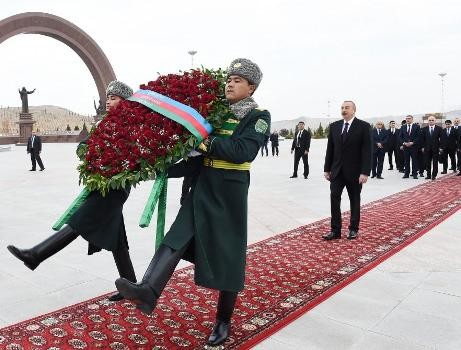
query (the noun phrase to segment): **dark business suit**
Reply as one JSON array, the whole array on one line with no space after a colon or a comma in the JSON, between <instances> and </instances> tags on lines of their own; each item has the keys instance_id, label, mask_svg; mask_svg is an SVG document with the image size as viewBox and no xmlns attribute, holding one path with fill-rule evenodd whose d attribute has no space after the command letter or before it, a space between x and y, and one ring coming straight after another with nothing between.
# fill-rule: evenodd
<instances>
[{"instance_id":1,"label":"dark business suit","mask_svg":"<svg viewBox=\"0 0 461 350\"><path fill-rule=\"evenodd\" d=\"M461 170L461 126L457 126L457 128L454 127L457 132L458 139L457 144L457 168L460 172Z\"/></svg>"},{"instance_id":2,"label":"dark business suit","mask_svg":"<svg viewBox=\"0 0 461 350\"><path fill-rule=\"evenodd\" d=\"M441 127L434 125L432 133L430 130L430 126L423 127L421 131L421 135L420 144L423 149L426 173L426 178L430 178L435 179L438 173L438 163L439 155L440 141L441 135L443 131Z\"/></svg>"},{"instance_id":3,"label":"dark business suit","mask_svg":"<svg viewBox=\"0 0 461 350\"><path fill-rule=\"evenodd\" d=\"M373 144L373 153L372 172L372 176L376 176L381 177L382 173L385 153L385 148L387 144L388 140L388 135L387 130L383 129L379 129L375 128L372 132ZM379 142L383 147L377 147Z\"/></svg>"},{"instance_id":4,"label":"dark business suit","mask_svg":"<svg viewBox=\"0 0 461 350\"><path fill-rule=\"evenodd\" d=\"M443 168L443 172L446 172L448 168L448 155L450 158L451 164L451 168L456 171L456 165L455 156L458 144L458 139L457 141L458 136L457 132L451 126L448 134L448 128L443 129L440 140L441 148L443 149L442 154Z\"/></svg>"},{"instance_id":5,"label":"dark business suit","mask_svg":"<svg viewBox=\"0 0 461 350\"><path fill-rule=\"evenodd\" d=\"M419 145L418 145L420 134L420 126L413 123L411 126L410 131L408 131L408 124L404 125L400 128L399 139L400 137L400 145L403 146L404 156L404 176L409 178L410 168L410 159L411 161L412 176L417 178L418 174L418 163L417 159L418 149ZM407 142L413 142L413 145L409 146L402 145Z\"/></svg>"},{"instance_id":6,"label":"dark business suit","mask_svg":"<svg viewBox=\"0 0 461 350\"><path fill-rule=\"evenodd\" d=\"M454 125L452 129L456 130L457 136L457 149L456 153L457 163L457 169L461 171L461 131L461 126L457 125L459 126Z\"/></svg>"},{"instance_id":7,"label":"dark business suit","mask_svg":"<svg viewBox=\"0 0 461 350\"><path fill-rule=\"evenodd\" d=\"M43 170L44 166L40 156L40 153L42 149L42 144L41 139L38 135L33 136L29 137L27 145L27 153L30 153L31 156L32 168L31 170L36 170L36 164L38 161L38 164L41 170Z\"/></svg>"},{"instance_id":8,"label":"dark business suit","mask_svg":"<svg viewBox=\"0 0 461 350\"><path fill-rule=\"evenodd\" d=\"M311 139L311 133L307 130L303 129L296 132L292 145L291 150L294 151L294 167L293 176L296 177L297 175L299 162L302 157L304 166L304 170L303 174L306 179L309 173L308 155L304 153L309 151Z\"/></svg>"},{"instance_id":9,"label":"dark business suit","mask_svg":"<svg viewBox=\"0 0 461 350\"><path fill-rule=\"evenodd\" d=\"M274 155L278 156L279 154L279 142L278 140L279 136L277 132L275 132L271 134L269 139L271 143L272 154L274 157Z\"/></svg>"},{"instance_id":10,"label":"dark business suit","mask_svg":"<svg viewBox=\"0 0 461 350\"><path fill-rule=\"evenodd\" d=\"M359 182L359 178L361 174L370 175L372 155L372 146L371 127L367 122L354 118L343 140L342 133L344 121L342 120L330 124L326 154L325 158L324 171L330 173L330 187L331 217L331 231L335 234L340 235L341 231L341 197L344 187L346 187L350 201L351 213L349 230L358 231L360 219L360 195L362 186Z\"/></svg>"},{"instance_id":11,"label":"dark business suit","mask_svg":"<svg viewBox=\"0 0 461 350\"><path fill-rule=\"evenodd\" d=\"M388 141L385 148L386 148L388 154L388 158L390 170L394 169L393 168L393 163L392 158L394 154L395 162L397 170L401 170L403 167L403 160L401 159L400 152L399 138L398 137L399 129L394 128L393 130L391 129L386 130L388 137Z\"/></svg>"}]
</instances>

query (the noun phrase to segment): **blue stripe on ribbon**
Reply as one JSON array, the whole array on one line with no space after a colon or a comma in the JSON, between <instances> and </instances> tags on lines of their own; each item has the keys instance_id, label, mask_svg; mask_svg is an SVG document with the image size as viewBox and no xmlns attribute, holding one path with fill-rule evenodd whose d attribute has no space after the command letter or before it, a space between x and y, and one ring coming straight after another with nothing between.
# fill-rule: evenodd
<instances>
[{"instance_id":1,"label":"blue stripe on ribbon","mask_svg":"<svg viewBox=\"0 0 461 350\"><path fill-rule=\"evenodd\" d=\"M201 124L202 124L209 134L213 131L212 127L205 118L198 113L195 109L187 105L183 104L168 97L153 91L149 90L142 90L142 89L137 91L137 92L152 96L152 97L157 99L163 102L174 106L177 108L182 110L190 115Z\"/></svg>"}]
</instances>

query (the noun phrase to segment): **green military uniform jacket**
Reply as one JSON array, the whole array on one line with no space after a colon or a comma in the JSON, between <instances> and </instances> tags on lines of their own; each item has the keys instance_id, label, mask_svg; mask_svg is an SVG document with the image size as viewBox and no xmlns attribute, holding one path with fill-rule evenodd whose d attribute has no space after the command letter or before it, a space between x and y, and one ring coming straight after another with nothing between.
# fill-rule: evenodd
<instances>
[{"instance_id":1,"label":"green military uniform jacket","mask_svg":"<svg viewBox=\"0 0 461 350\"><path fill-rule=\"evenodd\" d=\"M198 285L219 290L238 292L244 288L247 238L247 199L251 173L247 170L230 170L203 166L198 176L196 184L180 210L176 219L164 239L163 244L167 245L174 249L180 249L190 242L191 243L184 257L195 264L195 281ZM225 138L215 137L209 147L207 157L239 164L253 161L258 154L259 150L270 130L270 115L268 111L257 109L253 109L240 121L230 137Z\"/></svg>"}]
</instances>

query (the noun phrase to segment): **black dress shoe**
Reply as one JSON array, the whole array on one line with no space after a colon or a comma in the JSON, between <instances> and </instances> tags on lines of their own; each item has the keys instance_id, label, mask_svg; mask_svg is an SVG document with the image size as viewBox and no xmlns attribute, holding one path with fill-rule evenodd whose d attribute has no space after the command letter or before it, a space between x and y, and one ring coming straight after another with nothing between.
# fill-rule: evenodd
<instances>
[{"instance_id":1,"label":"black dress shoe","mask_svg":"<svg viewBox=\"0 0 461 350\"><path fill-rule=\"evenodd\" d=\"M124 299L124 298L120 293L116 293L108 297L108 300L111 301L115 302L116 301L120 301Z\"/></svg>"},{"instance_id":2,"label":"black dress shoe","mask_svg":"<svg viewBox=\"0 0 461 350\"><path fill-rule=\"evenodd\" d=\"M431 179L431 177L427 176L424 178L427 180Z\"/></svg>"},{"instance_id":3,"label":"black dress shoe","mask_svg":"<svg viewBox=\"0 0 461 350\"><path fill-rule=\"evenodd\" d=\"M457 176L461 176L461 172L456 175Z\"/></svg>"},{"instance_id":4,"label":"black dress shoe","mask_svg":"<svg viewBox=\"0 0 461 350\"><path fill-rule=\"evenodd\" d=\"M31 169L28 171L36 171L36 169Z\"/></svg>"},{"instance_id":5,"label":"black dress shoe","mask_svg":"<svg viewBox=\"0 0 461 350\"><path fill-rule=\"evenodd\" d=\"M347 238L348 239L354 239L358 237L358 231L352 230L350 230L348 235Z\"/></svg>"},{"instance_id":6,"label":"black dress shoe","mask_svg":"<svg viewBox=\"0 0 461 350\"><path fill-rule=\"evenodd\" d=\"M29 269L34 270L35 270L40 263L37 258L32 252L31 250L27 249L20 249L14 246L10 245L6 247L13 255L24 263Z\"/></svg>"},{"instance_id":7,"label":"black dress shoe","mask_svg":"<svg viewBox=\"0 0 461 350\"><path fill-rule=\"evenodd\" d=\"M414 180L415 179L419 179L418 178L417 174L416 176L412 176Z\"/></svg>"},{"instance_id":8,"label":"black dress shoe","mask_svg":"<svg viewBox=\"0 0 461 350\"><path fill-rule=\"evenodd\" d=\"M326 240L330 240L339 239L341 238L341 234L339 233L329 232L329 233L322 236L323 239Z\"/></svg>"},{"instance_id":9,"label":"black dress shoe","mask_svg":"<svg viewBox=\"0 0 461 350\"><path fill-rule=\"evenodd\" d=\"M405 175L401 178L409 178L409 175Z\"/></svg>"},{"instance_id":10,"label":"black dress shoe","mask_svg":"<svg viewBox=\"0 0 461 350\"><path fill-rule=\"evenodd\" d=\"M378 174L377 179L385 179L380 175L379 176Z\"/></svg>"},{"instance_id":11,"label":"black dress shoe","mask_svg":"<svg viewBox=\"0 0 461 350\"><path fill-rule=\"evenodd\" d=\"M388 168L388 170L393 170L393 167L389 167L391 168Z\"/></svg>"},{"instance_id":12,"label":"black dress shoe","mask_svg":"<svg viewBox=\"0 0 461 350\"><path fill-rule=\"evenodd\" d=\"M430 179L435 180L436 178L436 176L434 176Z\"/></svg>"},{"instance_id":13,"label":"black dress shoe","mask_svg":"<svg viewBox=\"0 0 461 350\"><path fill-rule=\"evenodd\" d=\"M212 331L207 342L207 345L212 346L216 346L220 345L225 342L229 334L230 328L230 322L226 322L218 320L214 326Z\"/></svg>"},{"instance_id":14,"label":"black dress shoe","mask_svg":"<svg viewBox=\"0 0 461 350\"><path fill-rule=\"evenodd\" d=\"M40 171L44 171L45 169L46 168L42 168L41 170L40 168Z\"/></svg>"},{"instance_id":15,"label":"black dress shoe","mask_svg":"<svg viewBox=\"0 0 461 350\"><path fill-rule=\"evenodd\" d=\"M447 171L442 171L441 174L447 174Z\"/></svg>"},{"instance_id":16,"label":"black dress shoe","mask_svg":"<svg viewBox=\"0 0 461 350\"><path fill-rule=\"evenodd\" d=\"M372 176L371 174L371 178L375 178L377 176L373 174Z\"/></svg>"},{"instance_id":17,"label":"black dress shoe","mask_svg":"<svg viewBox=\"0 0 461 350\"><path fill-rule=\"evenodd\" d=\"M304 179L308 179L308 176L304 176Z\"/></svg>"},{"instance_id":18,"label":"black dress shoe","mask_svg":"<svg viewBox=\"0 0 461 350\"><path fill-rule=\"evenodd\" d=\"M293 176L290 176L290 178L297 178L299 176L295 175L291 175Z\"/></svg>"}]
</instances>

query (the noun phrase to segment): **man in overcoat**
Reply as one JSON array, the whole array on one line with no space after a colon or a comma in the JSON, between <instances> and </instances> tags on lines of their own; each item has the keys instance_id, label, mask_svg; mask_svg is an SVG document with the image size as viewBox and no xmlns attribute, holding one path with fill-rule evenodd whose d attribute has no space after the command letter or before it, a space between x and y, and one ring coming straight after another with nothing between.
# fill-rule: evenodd
<instances>
[{"instance_id":1,"label":"man in overcoat","mask_svg":"<svg viewBox=\"0 0 461 350\"><path fill-rule=\"evenodd\" d=\"M247 236L247 199L250 180L250 167L270 130L270 115L268 111L259 108L252 95L262 79L262 72L256 64L247 59L241 58L233 60L227 71L228 76L225 91L233 116L226 120L222 129L217 130L197 148L204 155L202 167L192 188L170 229L154 256L141 282L136 284L122 278L116 281L117 288L124 297L133 301L141 311L148 314L152 313L161 294L179 261L183 258L195 263L195 284L220 291L217 309L216 322L207 344L214 346L221 344L227 339L230 329L230 323L238 292L244 288Z\"/></svg>"},{"instance_id":2,"label":"man in overcoat","mask_svg":"<svg viewBox=\"0 0 461 350\"><path fill-rule=\"evenodd\" d=\"M29 269L34 270L44 261L64 248L80 236L88 241L88 255L104 250L111 251L120 276L135 282L136 278L130 255L122 210L130 192L130 186L122 189L112 189L104 196L98 191L92 191L83 203L69 219L66 226L36 245L29 249L21 249L9 244L7 248L16 258L22 261ZM111 81L106 90L107 99L106 104L107 110L114 108L123 100L131 96L133 92L129 86L119 81ZM118 301L124 298L117 292L109 297L109 301Z\"/></svg>"}]
</instances>

